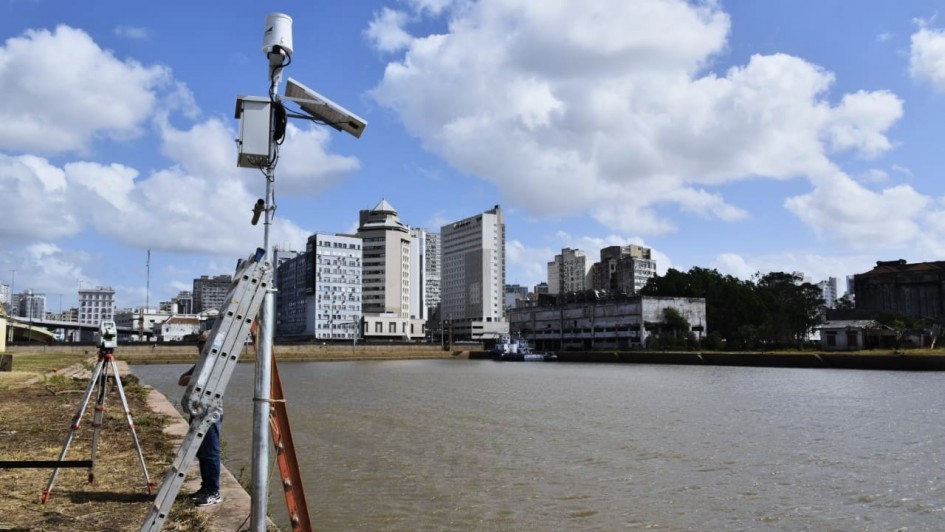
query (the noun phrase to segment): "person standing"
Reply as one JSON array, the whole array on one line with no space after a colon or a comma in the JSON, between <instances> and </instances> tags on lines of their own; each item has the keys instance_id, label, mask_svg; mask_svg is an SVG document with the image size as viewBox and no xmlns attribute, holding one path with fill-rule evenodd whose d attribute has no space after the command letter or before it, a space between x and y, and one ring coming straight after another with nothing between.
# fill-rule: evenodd
<instances>
[{"instance_id":1,"label":"person standing","mask_svg":"<svg viewBox=\"0 0 945 532\"><path fill-rule=\"evenodd\" d=\"M218 504L223 501L220 492L220 476L221 468L220 445L220 433L223 417L221 412L220 418L209 427L200 446L196 455L198 460L201 479L201 487L191 497L196 506L206 506ZM196 366L192 367L179 377L178 385L187 386ZM209 331L203 331L198 338L198 353L202 353L209 336Z\"/></svg>"}]
</instances>

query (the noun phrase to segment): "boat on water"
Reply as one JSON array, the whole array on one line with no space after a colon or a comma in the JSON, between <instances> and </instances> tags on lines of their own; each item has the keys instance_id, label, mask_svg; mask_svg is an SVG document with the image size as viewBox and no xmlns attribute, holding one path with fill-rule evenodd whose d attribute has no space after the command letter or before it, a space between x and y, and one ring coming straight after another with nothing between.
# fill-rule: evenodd
<instances>
[{"instance_id":1,"label":"boat on water","mask_svg":"<svg viewBox=\"0 0 945 532\"><path fill-rule=\"evenodd\" d=\"M541 353L532 351L528 345L526 340L520 339L512 339L509 335L504 335L500 337L492 351L492 359L498 361L519 361L528 362L535 361L540 362L557 361L557 356L553 353Z\"/></svg>"}]
</instances>

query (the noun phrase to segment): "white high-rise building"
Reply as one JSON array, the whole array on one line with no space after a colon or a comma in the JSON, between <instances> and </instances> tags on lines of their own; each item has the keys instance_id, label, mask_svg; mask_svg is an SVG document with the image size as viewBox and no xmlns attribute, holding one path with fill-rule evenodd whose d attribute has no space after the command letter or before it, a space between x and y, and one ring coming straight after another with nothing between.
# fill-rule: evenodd
<instances>
[{"instance_id":1,"label":"white high-rise building","mask_svg":"<svg viewBox=\"0 0 945 532\"><path fill-rule=\"evenodd\" d=\"M429 305L427 301L427 264L429 255L427 248L427 231L421 228L410 228L411 241L410 250L409 284L410 288L410 307L413 318L421 319L425 322L428 318Z\"/></svg>"},{"instance_id":2,"label":"white high-rise building","mask_svg":"<svg viewBox=\"0 0 945 532\"><path fill-rule=\"evenodd\" d=\"M829 277L827 280L819 282L817 285L821 290L823 294L824 303L827 308L834 308L836 305L838 297L837 292L837 279L834 277Z\"/></svg>"},{"instance_id":3,"label":"white high-rise building","mask_svg":"<svg viewBox=\"0 0 945 532\"><path fill-rule=\"evenodd\" d=\"M363 242L363 312L368 313L392 313L400 317L409 317L410 313L409 269L411 237L408 229L400 220L396 210L385 200L381 200L373 209L360 211L358 233Z\"/></svg>"},{"instance_id":4,"label":"white high-rise building","mask_svg":"<svg viewBox=\"0 0 945 532\"><path fill-rule=\"evenodd\" d=\"M382 338L415 339L424 337L423 320L418 317L420 313L411 307L411 259L412 239L409 229L400 221L397 211L385 200L381 200L373 209L360 211L357 236L363 240L362 312L365 320L364 329L365 338Z\"/></svg>"},{"instance_id":5,"label":"white high-rise building","mask_svg":"<svg viewBox=\"0 0 945 532\"><path fill-rule=\"evenodd\" d=\"M440 303L441 295L441 238L439 233L426 232L426 272L425 283L426 303L428 311L428 317L433 315L432 314Z\"/></svg>"},{"instance_id":6,"label":"white high-rise building","mask_svg":"<svg viewBox=\"0 0 945 532\"><path fill-rule=\"evenodd\" d=\"M115 316L115 301L114 303L115 290L110 287L99 286L99 287L88 289L80 289L78 293L79 299L79 310L78 323L99 326L102 320L114 320Z\"/></svg>"},{"instance_id":7,"label":"white high-rise building","mask_svg":"<svg viewBox=\"0 0 945 532\"><path fill-rule=\"evenodd\" d=\"M508 324L504 319L505 255L505 231L504 214L497 204L493 209L441 227L442 258L441 267L441 298L442 318L448 321L453 337L478 339L508 332Z\"/></svg>"},{"instance_id":8,"label":"white high-rise building","mask_svg":"<svg viewBox=\"0 0 945 532\"><path fill-rule=\"evenodd\" d=\"M360 238L350 235L316 233L308 237L305 253L288 250L275 250L276 314L275 333L280 338L291 339L343 340L348 342L360 338L362 259L362 242Z\"/></svg>"},{"instance_id":9,"label":"white high-rise building","mask_svg":"<svg viewBox=\"0 0 945 532\"><path fill-rule=\"evenodd\" d=\"M11 299L10 286L5 284L0 283L0 308L2 308L6 311L12 314L9 310Z\"/></svg>"},{"instance_id":10,"label":"white high-rise building","mask_svg":"<svg viewBox=\"0 0 945 532\"><path fill-rule=\"evenodd\" d=\"M359 336L362 302L362 278L363 240L355 236L343 235L315 234L308 239L306 266L311 265L312 269L306 272L312 281L311 288L310 305L306 305L306 316L314 314L314 319L306 319L307 324L312 324L315 339L352 340ZM307 280L306 292L309 286Z\"/></svg>"}]
</instances>

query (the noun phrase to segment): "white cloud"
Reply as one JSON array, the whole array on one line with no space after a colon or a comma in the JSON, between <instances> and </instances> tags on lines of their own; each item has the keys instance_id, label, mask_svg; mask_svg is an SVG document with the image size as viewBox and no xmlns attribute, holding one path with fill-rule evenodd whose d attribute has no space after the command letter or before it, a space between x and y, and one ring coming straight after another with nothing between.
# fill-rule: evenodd
<instances>
[{"instance_id":1,"label":"white cloud","mask_svg":"<svg viewBox=\"0 0 945 532\"><path fill-rule=\"evenodd\" d=\"M887 181L889 178L889 174L885 171L877 168L873 168L866 171L860 176L859 180L865 183L879 183Z\"/></svg>"},{"instance_id":2,"label":"white cloud","mask_svg":"<svg viewBox=\"0 0 945 532\"><path fill-rule=\"evenodd\" d=\"M532 248L527 246L519 240L507 240L506 245L506 267L507 271L506 280L508 284L522 284L532 289L536 283L547 281L547 262L553 258L555 254L560 252L547 247L539 248Z\"/></svg>"},{"instance_id":3,"label":"white cloud","mask_svg":"<svg viewBox=\"0 0 945 532\"><path fill-rule=\"evenodd\" d=\"M4 198L3 205L3 222L0 226L0 239L53 239L74 234L79 230L79 221L70 208L66 194L66 180L64 172L44 159L29 155L13 157L0 154L0 197Z\"/></svg>"},{"instance_id":4,"label":"white cloud","mask_svg":"<svg viewBox=\"0 0 945 532\"><path fill-rule=\"evenodd\" d=\"M30 30L21 36L8 39L0 49L0 121L0 149L40 153L58 153L88 150L93 139L99 137L126 138L138 135L142 124L153 110L156 99L153 91L168 80L169 70L159 66L146 67L134 61L120 61L110 52L101 49L85 32L65 26L59 26L54 30Z\"/></svg>"},{"instance_id":5,"label":"white cloud","mask_svg":"<svg viewBox=\"0 0 945 532\"><path fill-rule=\"evenodd\" d=\"M395 52L406 48L413 38L403 29L408 19L408 15L401 11L384 8L379 12L375 13L364 34L376 49L385 52Z\"/></svg>"},{"instance_id":6,"label":"white cloud","mask_svg":"<svg viewBox=\"0 0 945 532\"><path fill-rule=\"evenodd\" d=\"M758 55L720 75L706 70L725 49L730 20L716 2L693 4L681 1L625 0L602 1L578 8L566 0L536 3L507 0L485 0L448 9L450 20L448 33L413 37L400 60L388 63L383 80L370 93L379 103L396 111L407 129L430 150L461 170L497 184L505 203L541 216L566 216L587 213L603 225L617 231L651 235L675 231L665 207L732 222L749 218L749 206L732 205L716 187L738 180L812 178L836 171L830 153L847 151L873 158L893 147L885 132L902 116L902 101L892 93L859 91L841 96L836 105L827 97L835 76L822 68L786 54Z\"/></svg>"},{"instance_id":7,"label":"white cloud","mask_svg":"<svg viewBox=\"0 0 945 532\"><path fill-rule=\"evenodd\" d=\"M732 252L719 254L710 266L723 275L729 275L745 281L753 279L756 274L764 275L773 272L800 273L814 283L826 280L830 277L836 278L838 290L841 295L846 291L846 276L866 272L875 264L876 257L868 253L860 255L828 255L812 251L784 251L778 253L749 256Z\"/></svg>"},{"instance_id":8,"label":"white cloud","mask_svg":"<svg viewBox=\"0 0 945 532\"><path fill-rule=\"evenodd\" d=\"M170 125L165 116L156 120L161 138L161 150L163 154L192 174L206 178L217 178L235 174L237 155L237 147L234 139L238 136L230 126L216 117L194 124L188 130L180 130Z\"/></svg>"},{"instance_id":9,"label":"white cloud","mask_svg":"<svg viewBox=\"0 0 945 532\"><path fill-rule=\"evenodd\" d=\"M439 15L450 6L456 4L460 3L461 0L407 0L414 10L419 13L428 13L435 16Z\"/></svg>"},{"instance_id":10,"label":"white cloud","mask_svg":"<svg viewBox=\"0 0 945 532\"><path fill-rule=\"evenodd\" d=\"M844 95L841 103L833 112L828 131L832 147L837 150L855 149L867 157L875 157L891 148L891 143L883 133L902 116L902 104L900 99L887 91L872 92L858 91L857 93Z\"/></svg>"},{"instance_id":11,"label":"white cloud","mask_svg":"<svg viewBox=\"0 0 945 532\"><path fill-rule=\"evenodd\" d=\"M146 40L150 39L150 32L147 28L123 25L115 27L114 31L115 35L126 38L136 40Z\"/></svg>"},{"instance_id":12,"label":"white cloud","mask_svg":"<svg viewBox=\"0 0 945 532\"><path fill-rule=\"evenodd\" d=\"M915 80L927 83L936 91L945 93L945 30L938 30L927 27L927 21L919 21L919 30L911 36L910 63L910 73Z\"/></svg>"},{"instance_id":13,"label":"white cloud","mask_svg":"<svg viewBox=\"0 0 945 532\"><path fill-rule=\"evenodd\" d=\"M920 235L920 219L927 214L926 209L930 203L930 199L916 192L912 187L905 185L890 187L878 192L871 191L840 172L820 180L811 193L789 198L784 202L787 208L825 239L842 241L854 249L875 249L879 247L904 247Z\"/></svg>"},{"instance_id":14,"label":"white cloud","mask_svg":"<svg viewBox=\"0 0 945 532\"><path fill-rule=\"evenodd\" d=\"M360 162L354 157L331 154L328 150L331 140L331 130L324 126L309 126L303 129L290 123L287 128L286 138L280 151L280 157L276 176L279 188L284 193L309 196L315 196L338 183L352 173L360 169Z\"/></svg>"},{"instance_id":15,"label":"white cloud","mask_svg":"<svg viewBox=\"0 0 945 532\"><path fill-rule=\"evenodd\" d=\"M894 164L890 168L896 173L909 178L913 177L913 173L909 168Z\"/></svg>"}]
</instances>

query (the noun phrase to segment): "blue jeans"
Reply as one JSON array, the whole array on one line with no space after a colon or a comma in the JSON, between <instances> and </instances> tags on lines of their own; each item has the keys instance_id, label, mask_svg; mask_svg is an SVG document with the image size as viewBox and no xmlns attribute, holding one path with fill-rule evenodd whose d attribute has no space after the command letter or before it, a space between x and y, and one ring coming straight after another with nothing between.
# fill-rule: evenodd
<instances>
[{"instance_id":1,"label":"blue jeans","mask_svg":"<svg viewBox=\"0 0 945 532\"><path fill-rule=\"evenodd\" d=\"M201 476L201 486L200 490L204 492L217 493L220 489L220 475L221 469L220 446L220 432L222 425L223 417L221 415L219 420L210 426L200 446L196 455L199 463L199 468Z\"/></svg>"}]
</instances>

